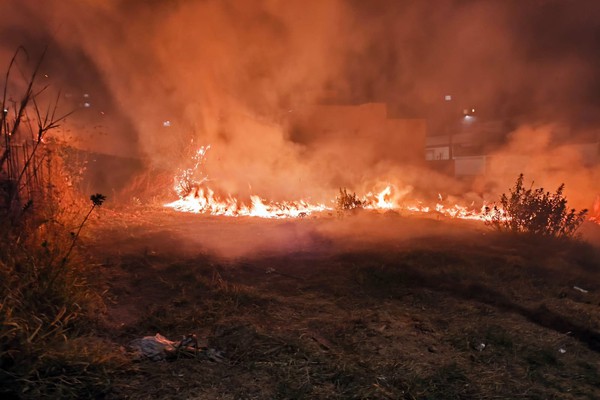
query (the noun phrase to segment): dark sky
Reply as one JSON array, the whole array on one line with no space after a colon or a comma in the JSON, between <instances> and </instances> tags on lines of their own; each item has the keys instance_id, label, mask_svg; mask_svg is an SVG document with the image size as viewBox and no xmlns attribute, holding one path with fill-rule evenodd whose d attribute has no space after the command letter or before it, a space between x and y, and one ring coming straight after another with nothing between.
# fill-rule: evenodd
<instances>
[{"instance_id":1,"label":"dark sky","mask_svg":"<svg viewBox=\"0 0 600 400\"><path fill-rule=\"evenodd\" d=\"M452 1L382 2L354 2L357 31L364 27L370 27L370 40L364 48L350 56L346 71L354 83L346 95L356 101L385 99L396 106L399 114L423 114L438 102L444 93L452 94L461 103L457 108L474 106L491 116L517 118L524 121L531 120L564 119L572 123L584 121L597 123L600 98L600 2L589 0L575 1L459 0Z\"/></svg>"}]
</instances>

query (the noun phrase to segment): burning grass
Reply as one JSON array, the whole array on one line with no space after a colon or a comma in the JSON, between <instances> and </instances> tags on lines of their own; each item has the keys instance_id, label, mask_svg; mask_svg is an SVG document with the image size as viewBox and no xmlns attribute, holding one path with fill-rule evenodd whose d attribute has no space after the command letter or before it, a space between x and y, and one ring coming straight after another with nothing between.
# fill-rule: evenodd
<instances>
[{"instance_id":1,"label":"burning grass","mask_svg":"<svg viewBox=\"0 0 600 400\"><path fill-rule=\"evenodd\" d=\"M346 188L341 188L339 194L336 198L336 209L338 213L342 213L353 210L358 209L363 209L367 202L359 199L356 193L349 193Z\"/></svg>"}]
</instances>

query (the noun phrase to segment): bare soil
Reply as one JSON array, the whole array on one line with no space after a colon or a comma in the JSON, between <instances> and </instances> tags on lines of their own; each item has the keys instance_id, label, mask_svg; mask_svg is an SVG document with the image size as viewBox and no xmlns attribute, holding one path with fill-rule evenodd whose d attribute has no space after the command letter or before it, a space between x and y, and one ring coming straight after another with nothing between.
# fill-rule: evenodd
<instances>
[{"instance_id":1,"label":"bare soil","mask_svg":"<svg viewBox=\"0 0 600 400\"><path fill-rule=\"evenodd\" d=\"M343 218L331 215L294 220L213 217L142 208L125 212L105 210L89 232L88 247L98 262L98 284L106 289L107 311L102 317L101 335L116 345L130 361L114 374L112 387L104 398L165 399L584 399L600 399L600 251L596 243L600 228L592 224L582 227L586 241L568 243L498 234L478 222L424 218L393 213L348 215ZM159 333L174 341L189 333L196 334L203 349L198 356L183 356L163 361L135 360L127 347L132 340Z\"/></svg>"}]
</instances>

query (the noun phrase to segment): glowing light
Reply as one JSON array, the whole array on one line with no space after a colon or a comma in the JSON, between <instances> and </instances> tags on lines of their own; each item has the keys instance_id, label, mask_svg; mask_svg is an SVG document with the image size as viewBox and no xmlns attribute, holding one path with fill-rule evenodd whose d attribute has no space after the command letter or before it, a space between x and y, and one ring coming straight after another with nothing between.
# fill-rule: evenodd
<instances>
[{"instance_id":1,"label":"glowing light","mask_svg":"<svg viewBox=\"0 0 600 400\"><path fill-rule=\"evenodd\" d=\"M210 148L210 145L200 147L192 157L193 167L181 171L175 178L174 189L180 199L164 205L177 211L228 216L246 216L266 218L301 218L316 212L331 211L332 208L322 204L312 204L305 200L281 202L271 202L263 199L257 195L250 195L250 205L231 195L218 196L207 184L209 180L203 169L207 153ZM377 211L390 210L404 211L425 214L432 212L432 208L419 202L406 202L402 201L411 191L413 187L407 187L401 190L388 183L383 190L375 193L370 192L361 199L364 208ZM453 218L485 220L485 205L479 210L458 205L447 207L439 203L433 208L435 215ZM438 197L440 203L443 198L440 193Z\"/></svg>"},{"instance_id":2,"label":"glowing light","mask_svg":"<svg viewBox=\"0 0 600 400\"><path fill-rule=\"evenodd\" d=\"M376 207L382 209L392 209L394 206L393 202L388 198L391 194L391 188L392 187L388 186L376 196L377 200Z\"/></svg>"},{"instance_id":3,"label":"glowing light","mask_svg":"<svg viewBox=\"0 0 600 400\"><path fill-rule=\"evenodd\" d=\"M266 218L301 218L316 212L326 211L331 209L321 204L311 204L304 200L284 202L268 202L255 195L250 196L250 206L230 195L222 196L217 195L211 188L207 187L208 178L202 169L210 145L200 147L192 157L193 163L192 167L181 171L175 179L174 188L180 199L164 205L181 212L201 213L226 216L246 216Z\"/></svg>"},{"instance_id":4,"label":"glowing light","mask_svg":"<svg viewBox=\"0 0 600 400\"><path fill-rule=\"evenodd\" d=\"M266 200L255 194L249 196L249 201L245 202L230 194L220 195L208 186L209 179L203 169L210 145L199 147L192 157L192 167L180 171L174 181L174 189L180 199L164 205L177 211L236 217L244 216L266 218L303 218L314 213L334 211L332 207L321 204L312 204L305 200L274 202ZM459 204L444 204L444 195L438 194L436 204L425 204L420 201L407 199L413 188L409 186L403 188L387 183L382 191L368 193L360 199L365 209L375 211L386 211L393 210L400 213L420 214L438 218L442 217L455 219L474 220L485 222L490 221L489 209L484 202L479 208L474 202L467 206ZM589 219L594 222L600 223L600 196L595 205L595 215ZM508 218L500 209L500 219Z\"/></svg>"}]
</instances>

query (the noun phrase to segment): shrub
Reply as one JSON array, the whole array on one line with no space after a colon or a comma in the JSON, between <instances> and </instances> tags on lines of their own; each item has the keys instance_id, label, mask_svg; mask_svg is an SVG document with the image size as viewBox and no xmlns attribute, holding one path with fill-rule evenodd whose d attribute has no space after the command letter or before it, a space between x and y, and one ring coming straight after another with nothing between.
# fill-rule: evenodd
<instances>
[{"instance_id":1,"label":"shrub","mask_svg":"<svg viewBox=\"0 0 600 400\"><path fill-rule=\"evenodd\" d=\"M82 229L94 209L102 204L105 198L98 193L90 198L92 204L84 215L73 187L65 183L64 165L58 154L56 142L47 137L63 118L56 115L56 103L43 112L39 106L43 91L35 87L35 79L41 60L25 84L9 85L10 70L16 63L20 49L12 59L7 74L0 106L0 364L0 395L23 398L55 397L94 397L85 393L92 386L104 385L100 364L87 355L80 336L90 331L90 321L104 308L101 297L88 282L89 268L75 247ZM9 87L25 88L17 103L10 99Z\"/></svg>"},{"instance_id":2,"label":"shrub","mask_svg":"<svg viewBox=\"0 0 600 400\"><path fill-rule=\"evenodd\" d=\"M343 212L356 209L360 209L364 207L365 203L357 197L355 193L349 194L345 188L340 188L340 192L336 199L336 210L339 212Z\"/></svg>"},{"instance_id":3,"label":"shrub","mask_svg":"<svg viewBox=\"0 0 600 400\"><path fill-rule=\"evenodd\" d=\"M563 196L564 184L560 185L555 193L545 192L543 188L533 188L533 184L528 190L523 185L524 175L520 174L513 188L509 190L510 195L502 194L500 200L500 206L496 205L492 208L486 208L487 224L499 230L517 233L523 233L549 237L562 238L573 237L578 228L584 220L587 213L586 209L579 211L567 208L567 199Z\"/></svg>"}]
</instances>

